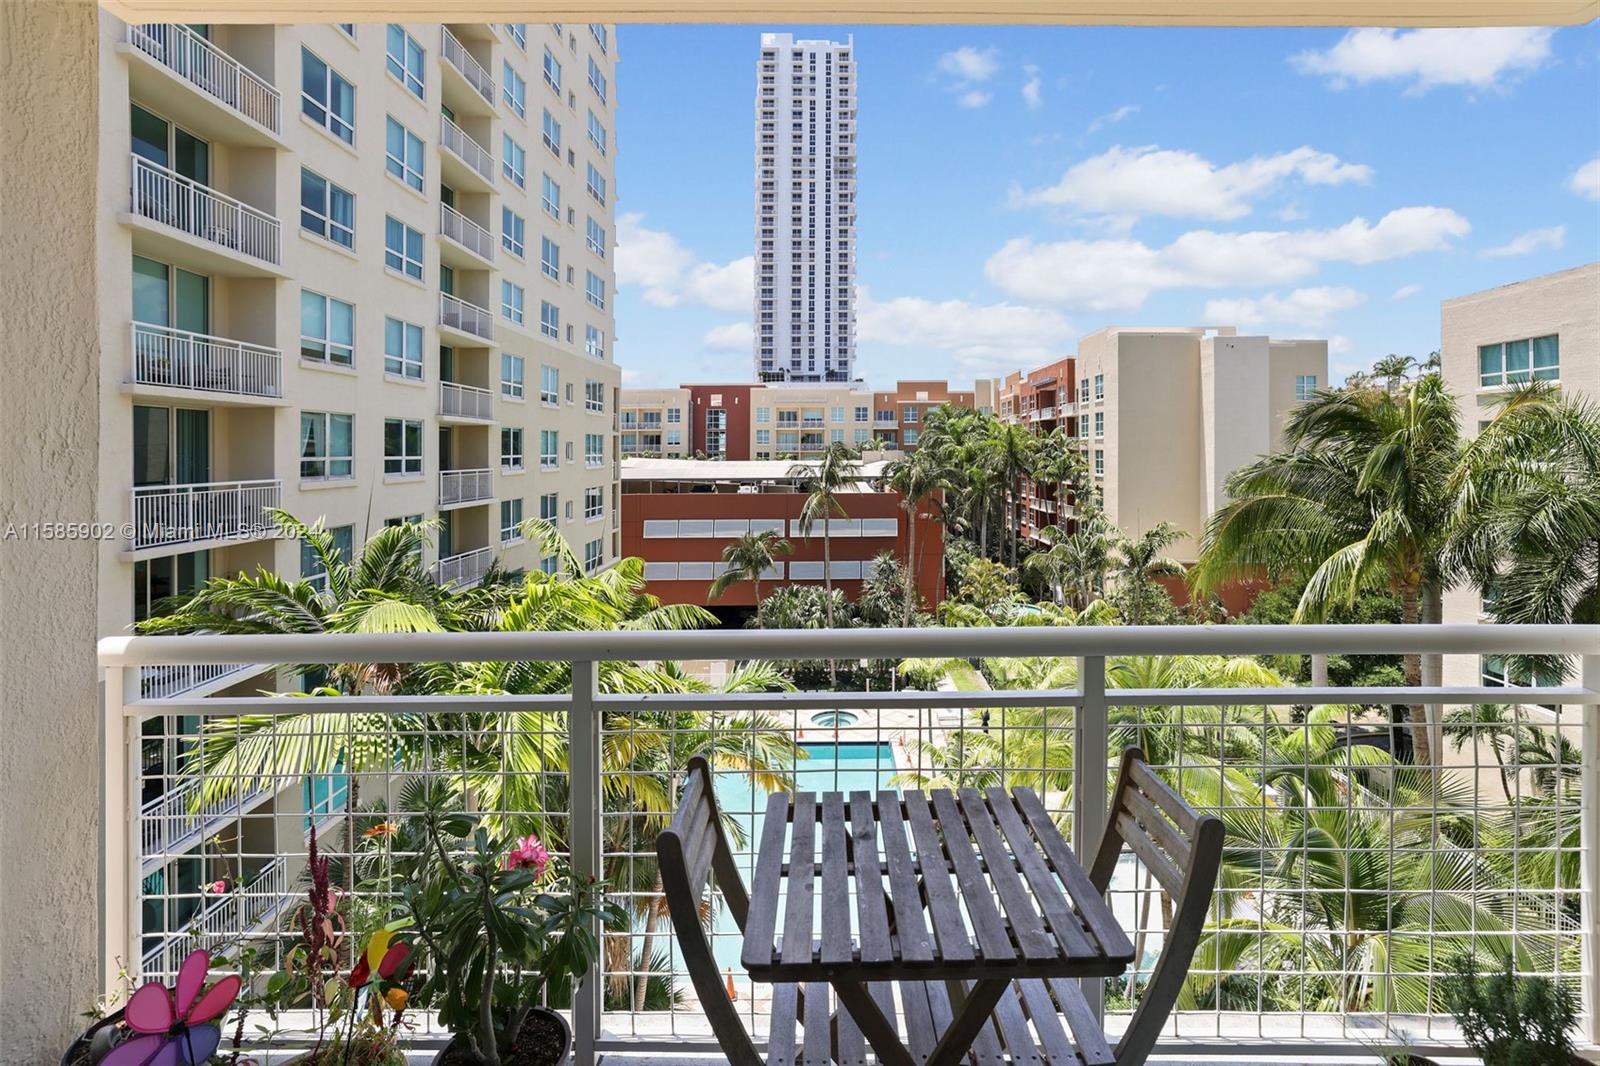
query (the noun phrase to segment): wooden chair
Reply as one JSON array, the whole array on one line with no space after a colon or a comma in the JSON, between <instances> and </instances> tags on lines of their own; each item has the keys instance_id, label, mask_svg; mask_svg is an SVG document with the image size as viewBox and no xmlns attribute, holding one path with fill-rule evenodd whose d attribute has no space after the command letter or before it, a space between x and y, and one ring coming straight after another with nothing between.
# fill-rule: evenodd
<instances>
[{"instance_id":1,"label":"wooden chair","mask_svg":"<svg viewBox=\"0 0 1600 1066\"><path fill-rule=\"evenodd\" d=\"M1089 873L1093 886L1105 893L1124 845L1131 849L1174 901L1174 921L1126 1032L1113 1048L1096 1022L1076 980L1026 980L1014 982L968 1056L974 1066L1132 1066L1145 1062L1176 1000L1202 932L1221 858L1224 828L1218 818L1199 815L1149 769L1137 747L1124 752L1105 832ZM692 758L678 811L656 843L660 874L676 938L700 1005L731 1066L861 1066L877 1061L848 1011L838 1009L833 991L827 984L773 985L768 1055L763 1056L742 1022L717 967L701 906L712 875L741 934L745 931L750 899L724 830L707 759ZM936 980L873 983L868 989L886 1016L907 1029L908 1042L922 1057L951 1015L949 984ZM894 1010L895 993L906 1010Z\"/></svg>"}]
</instances>

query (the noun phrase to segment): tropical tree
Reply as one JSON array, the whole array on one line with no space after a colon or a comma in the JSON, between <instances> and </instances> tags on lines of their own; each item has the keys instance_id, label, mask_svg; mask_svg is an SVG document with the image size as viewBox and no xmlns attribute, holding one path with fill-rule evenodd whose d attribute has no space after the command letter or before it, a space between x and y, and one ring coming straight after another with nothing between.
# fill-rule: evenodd
<instances>
[{"instance_id":1,"label":"tropical tree","mask_svg":"<svg viewBox=\"0 0 1600 1066\"><path fill-rule=\"evenodd\" d=\"M924 457L920 451L893 462L886 470L887 485L900 495L900 506L907 514L908 542L907 558L904 570L905 593L901 625L909 628L918 602L916 582L918 572L917 559L917 534L922 504L944 487L945 481L933 457Z\"/></svg>"},{"instance_id":2,"label":"tropical tree","mask_svg":"<svg viewBox=\"0 0 1600 1066\"><path fill-rule=\"evenodd\" d=\"M1184 565L1165 553L1168 548L1187 537L1186 533L1168 522L1164 521L1135 539L1118 536L1110 556L1112 571L1117 581L1117 606L1129 625L1143 625L1154 613L1170 608L1171 600L1165 588L1158 583L1159 578L1181 579L1186 573Z\"/></svg>"},{"instance_id":3,"label":"tropical tree","mask_svg":"<svg viewBox=\"0 0 1600 1066\"><path fill-rule=\"evenodd\" d=\"M1019 480L1031 470L1039 441L1025 426L1012 423L992 422L987 446L993 457L992 462L1002 482L1002 493L1006 508L1005 527L1010 547L1010 564L1014 569L1018 563L1020 533L1017 499Z\"/></svg>"},{"instance_id":4,"label":"tropical tree","mask_svg":"<svg viewBox=\"0 0 1600 1066\"><path fill-rule=\"evenodd\" d=\"M1069 431L1066 425L1060 425L1040 440L1031 471L1034 479L1053 483L1058 522L1066 522L1068 496L1082 498L1089 487L1088 470L1079 439Z\"/></svg>"},{"instance_id":5,"label":"tropical tree","mask_svg":"<svg viewBox=\"0 0 1600 1066\"><path fill-rule=\"evenodd\" d=\"M738 582L747 581L753 583L755 602L759 605L761 601L761 576L776 565L778 558L792 554L793 545L773 530L743 533L723 551L724 573L714 581L709 590L709 599L719 598L729 588Z\"/></svg>"},{"instance_id":6,"label":"tropical tree","mask_svg":"<svg viewBox=\"0 0 1600 1066\"><path fill-rule=\"evenodd\" d=\"M817 522L821 522L824 553L824 584L829 594L825 602L829 629L834 626L834 604L832 593L830 521L834 517L847 517L839 496L860 482L861 475L860 452L841 441L832 441L814 462L798 463L791 467L788 476L805 479L807 496L800 513L801 534L809 538Z\"/></svg>"},{"instance_id":7,"label":"tropical tree","mask_svg":"<svg viewBox=\"0 0 1600 1066\"><path fill-rule=\"evenodd\" d=\"M1285 429L1286 448L1237 470L1226 482L1230 500L1210 518L1191 583L1196 592L1209 595L1227 582L1262 575L1307 580L1294 620L1322 621L1336 603L1350 604L1364 590L1387 590L1401 600L1403 623L1437 622L1442 612L1442 595L1455 576L1446 549L1448 523L1455 501L1451 490L1463 455L1455 402L1437 374L1426 374L1396 392L1363 388L1321 393L1292 412ZM1411 707L1413 749L1418 763L1434 762L1427 710L1420 704ZM1421 684L1422 657L1408 654L1404 661L1408 686Z\"/></svg>"}]
</instances>

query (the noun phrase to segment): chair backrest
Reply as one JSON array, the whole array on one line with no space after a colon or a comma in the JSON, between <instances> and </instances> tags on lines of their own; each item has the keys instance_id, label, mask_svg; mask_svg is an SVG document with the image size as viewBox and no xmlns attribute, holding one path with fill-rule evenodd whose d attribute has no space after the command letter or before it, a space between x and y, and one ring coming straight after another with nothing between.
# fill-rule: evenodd
<instances>
[{"instance_id":1,"label":"chair backrest","mask_svg":"<svg viewBox=\"0 0 1600 1066\"><path fill-rule=\"evenodd\" d=\"M1150 769L1140 748L1130 746L1124 753L1102 840L1089 874L1096 889L1105 893L1125 844L1173 900L1173 921L1165 935L1163 948L1128 1027L1114 1051L1117 1064L1145 1063L1177 999L1203 931L1222 858L1224 826L1218 817L1200 815Z\"/></svg>"},{"instance_id":2,"label":"chair backrest","mask_svg":"<svg viewBox=\"0 0 1600 1066\"><path fill-rule=\"evenodd\" d=\"M715 796L712 767L703 755L690 759L680 805L668 828L658 835L656 849L660 876L676 938L699 1002L731 1066L764 1066L764 1059L747 1033L719 973L710 940L703 923L701 905L712 875L739 930L744 932L750 899L726 836Z\"/></svg>"}]
</instances>

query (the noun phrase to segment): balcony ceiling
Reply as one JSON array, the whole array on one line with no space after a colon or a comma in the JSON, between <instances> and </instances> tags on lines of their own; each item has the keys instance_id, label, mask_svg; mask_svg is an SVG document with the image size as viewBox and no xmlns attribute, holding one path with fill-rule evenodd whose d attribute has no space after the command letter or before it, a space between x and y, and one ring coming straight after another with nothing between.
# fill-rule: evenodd
<instances>
[{"instance_id":1,"label":"balcony ceiling","mask_svg":"<svg viewBox=\"0 0 1600 1066\"><path fill-rule=\"evenodd\" d=\"M789 23L1016 23L1257 26L1286 25L1473 26L1488 25L1579 24L1600 17L1600 0L872 0L855 4L844 0L746 0L584 0L569 8L558 2L533 11L525 0L127 0L101 0L105 8L125 21L279 23L349 21L468 22L525 20L536 15L542 21Z\"/></svg>"}]
</instances>

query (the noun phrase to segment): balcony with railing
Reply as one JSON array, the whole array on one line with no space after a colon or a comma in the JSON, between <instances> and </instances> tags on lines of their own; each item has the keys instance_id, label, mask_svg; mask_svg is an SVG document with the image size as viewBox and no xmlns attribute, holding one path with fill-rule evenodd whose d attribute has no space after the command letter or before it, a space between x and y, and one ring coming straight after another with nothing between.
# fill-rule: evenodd
<instances>
[{"instance_id":1,"label":"balcony with railing","mask_svg":"<svg viewBox=\"0 0 1600 1066\"><path fill-rule=\"evenodd\" d=\"M275 136L281 132L281 104L279 92L269 81L245 66L186 24L132 24L127 27L127 41L131 49L153 60L164 69L240 118Z\"/></svg>"},{"instance_id":2,"label":"balcony with railing","mask_svg":"<svg viewBox=\"0 0 1600 1066\"><path fill-rule=\"evenodd\" d=\"M177 782L140 807L141 852L145 874L185 853L203 838L211 835L223 826L234 822L259 801L278 790L269 779L253 778L238 789L211 796L204 795L201 780L195 777L175 777L182 764L181 760L166 765L169 779Z\"/></svg>"},{"instance_id":3,"label":"balcony with railing","mask_svg":"<svg viewBox=\"0 0 1600 1066\"><path fill-rule=\"evenodd\" d=\"M493 495L493 479L492 470L488 468L445 470L439 473L439 496L438 505L442 508L463 506L481 503L490 500Z\"/></svg>"},{"instance_id":4,"label":"balcony with railing","mask_svg":"<svg viewBox=\"0 0 1600 1066\"><path fill-rule=\"evenodd\" d=\"M143 486L131 490L131 535L129 551L211 543L220 543L264 539L279 536L279 529L266 510L282 506L282 483L277 479Z\"/></svg>"},{"instance_id":5,"label":"balcony with railing","mask_svg":"<svg viewBox=\"0 0 1600 1066\"><path fill-rule=\"evenodd\" d=\"M441 423L466 423L475 424L494 421L493 393L489 389L441 380L439 416Z\"/></svg>"},{"instance_id":6,"label":"balcony with railing","mask_svg":"<svg viewBox=\"0 0 1600 1066\"><path fill-rule=\"evenodd\" d=\"M460 589L468 588L478 583L487 572L494 558L494 548L486 547L440 558L436 565L436 578L439 584Z\"/></svg>"},{"instance_id":7,"label":"balcony with railing","mask_svg":"<svg viewBox=\"0 0 1600 1066\"><path fill-rule=\"evenodd\" d=\"M495 82L491 75L447 26L441 26L441 44L440 55L447 67L459 75L492 111L497 102Z\"/></svg>"},{"instance_id":8,"label":"balcony with railing","mask_svg":"<svg viewBox=\"0 0 1600 1066\"><path fill-rule=\"evenodd\" d=\"M481 269L494 263L496 241L493 232L446 204L440 203L440 236L445 239L445 261L471 269Z\"/></svg>"},{"instance_id":9,"label":"balcony with railing","mask_svg":"<svg viewBox=\"0 0 1600 1066\"><path fill-rule=\"evenodd\" d=\"M259 672L260 668L244 664L216 664L147 667L141 673L141 695L145 698L159 699L183 695L193 695L223 687Z\"/></svg>"},{"instance_id":10,"label":"balcony with railing","mask_svg":"<svg viewBox=\"0 0 1600 1066\"><path fill-rule=\"evenodd\" d=\"M298 888L289 877L287 858L280 856L269 861L248 881L208 902L196 912L182 930L161 938L140 955L140 972L147 978L162 978L170 981L187 955L198 948L205 948L216 956L226 956L232 947L249 938L280 917L299 896Z\"/></svg>"},{"instance_id":11,"label":"balcony with railing","mask_svg":"<svg viewBox=\"0 0 1600 1066\"><path fill-rule=\"evenodd\" d=\"M187 247L206 254L204 265L211 273L280 274L280 224L275 216L136 154L131 154L130 217L133 224L160 242L150 250L167 254L183 254L172 245Z\"/></svg>"},{"instance_id":12,"label":"balcony with railing","mask_svg":"<svg viewBox=\"0 0 1600 1066\"><path fill-rule=\"evenodd\" d=\"M161 325L135 322L132 327L132 386L153 389L173 389L202 393L222 402L275 402L283 398L282 357L280 350L239 340L202 334Z\"/></svg>"},{"instance_id":13,"label":"balcony with railing","mask_svg":"<svg viewBox=\"0 0 1600 1066\"><path fill-rule=\"evenodd\" d=\"M710 743L722 750L716 791L747 877L770 789L852 792L882 804L912 790L1031 786L1079 855L1092 854L1104 826L1113 767L1124 746L1139 745L1164 783L1225 824L1226 846L1209 917L1157 1052L1166 1055L1356 1055L1403 1034L1420 1054L1461 1047L1461 1032L1444 1008L1443 985L1462 953L1562 983L1582 995L1584 1036L1595 1036L1600 926L1600 812L1593 800L1600 763L1600 626L1224 626L807 631L430 633L243 637L112 638L100 643L108 698L104 793L131 818L108 818L104 957L146 959L142 923L154 889L136 877L148 828L124 752L158 723L198 714L204 733L251 736L263 762L305 774L306 735L339 735L329 722L355 722L374 743L343 748L362 757L361 825L399 818L402 787L431 780L503 837L535 830L577 875L597 877L631 917L570 1003L579 1066L611 1052L718 1053L649 873L660 812L672 810L686 759ZM124 695L123 670L203 662L426 664L432 687L395 686L407 695L230 698L183 702ZM1267 667L1274 657L1410 653L1568 656L1577 681L1549 686L1295 687ZM1170 928L1160 856L1124 853L1106 895L1136 949L1129 972L1084 987L1090 1016L1115 1036L1127 1024ZM716 679L746 660L826 660L899 664L895 691L708 692L685 683L620 690L616 663L637 671L665 661L697 661ZM750 1026L765 1033L770 988L746 980L732 917L708 910L712 946ZM365 875L353 898L385 906L396 892L384 840L329 831L322 846L337 858L353 849ZM465 682L490 663L551 664L552 685L504 694ZM191 766L209 795L249 788L252 772L235 762ZM248 864L301 861L280 833L242 847ZM267 921L240 935L272 960L293 939ZM976 656L983 686L949 683ZM423 1040L437 1021L421 1016L414 1038Z\"/></svg>"},{"instance_id":14,"label":"balcony with railing","mask_svg":"<svg viewBox=\"0 0 1600 1066\"><path fill-rule=\"evenodd\" d=\"M447 116L441 115L440 145L444 152L447 180L458 180L464 176L481 191L493 191L497 175L494 155ZM460 167L452 167L451 159L459 161Z\"/></svg>"},{"instance_id":15,"label":"balcony with railing","mask_svg":"<svg viewBox=\"0 0 1600 1066\"><path fill-rule=\"evenodd\" d=\"M464 336L470 343L473 339L492 340L494 333L494 316L488 309L448 293L440 293L439 328Z\"/></svg>"}]
</instances>

